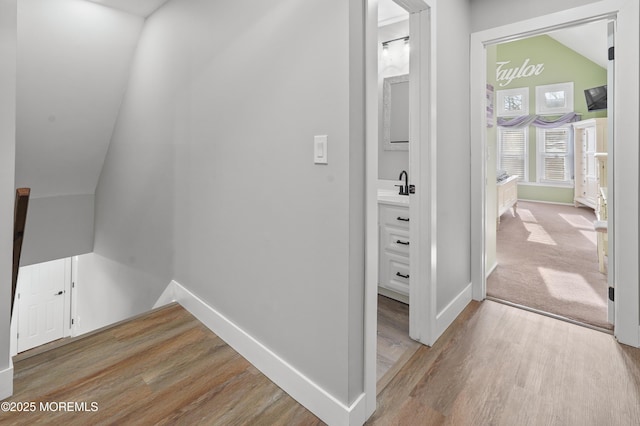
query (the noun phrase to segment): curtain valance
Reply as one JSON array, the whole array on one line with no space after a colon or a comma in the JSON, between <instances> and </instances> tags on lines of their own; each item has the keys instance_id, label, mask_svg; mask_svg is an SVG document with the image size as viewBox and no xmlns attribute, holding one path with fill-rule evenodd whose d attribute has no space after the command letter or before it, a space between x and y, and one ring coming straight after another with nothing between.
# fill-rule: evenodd
<instances>
[{"instance_id":1,"label":"curtain valance","mask_svg":"<svg viewBox=\"0 0 640 426\"><path fill-rule=\"evenodd\" d=\"M547 119L538 115L526 115L517 117L510 119L506 119L498 116L497 123L498 127L516 128L520 128L532 125L536 127L548 129L559 127L572 122L579 121L581 116L580 114L573 112L564 115L556 119Z\"/></svg>"}]
</instances>

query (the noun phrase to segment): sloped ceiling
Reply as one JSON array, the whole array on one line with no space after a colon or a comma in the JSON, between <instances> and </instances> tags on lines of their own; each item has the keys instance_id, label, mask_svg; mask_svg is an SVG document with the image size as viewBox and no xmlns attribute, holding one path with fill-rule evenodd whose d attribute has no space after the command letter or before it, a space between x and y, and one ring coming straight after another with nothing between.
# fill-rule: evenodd
<instances>
[{"instance_id":1,"label":"sloped ceiling","mask_svg":"<svg viewBox=\"0 0 640 426\"><path fill-rule=\"evenodd\" d=\"M32 197L89 194L94 194L128 79L129 69L144 21L142 17L104 7L82 0L21 0L18 5L17 123L16 134L16 186L32 188Z\"/></svg>"},{"instance_id":2,"label":"sloped ceiling","mask_svg":"<svg viewBox=\"0 0 640 426\"><path fill-rule=\"evenodd\" d=\"M607 24L605 20L555 31L548 34L549 36L597 64L606 69L608 63L607 52ZM378 7L378 22L380 26L388 25L408 18L408 14L403 8L399 6L392 0L379 0Z\"/></svg>"},{"instance_id":3,"label":"sloped ceiling","mask_svg":"<svg viewBox=\"0 0 640 426\"><path fill-rule=\"evenodd\" d=\"M604 68L607 68L608 63L607 44L607 24L605 20L592 23L568 28L550 33L548 35L566 46Z\"/></svg>"},{"instance_id":4,"label":"sloped ceiling","mask_svg":"<svg viewBox=\"0 0 640 426\"><path fill-rule=\"evenodd\" d=\"M152 14L152 13L169 0L87 0L89 1L124 11L145 18Z\"/></svg>"}]
</instances>

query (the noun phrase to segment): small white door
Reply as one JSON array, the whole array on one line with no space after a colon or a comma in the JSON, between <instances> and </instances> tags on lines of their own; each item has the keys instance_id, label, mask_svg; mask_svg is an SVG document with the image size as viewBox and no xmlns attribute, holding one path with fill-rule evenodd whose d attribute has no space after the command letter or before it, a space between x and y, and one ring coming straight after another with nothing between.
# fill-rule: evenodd
<instances>
[{"instance_id":1,"label":"small white door","mask_svg":"<svg viewBox=\"0 0 640 426\"><path fill-rule=\"evenodd\" d=\"M18 279L18 352L22 352L32 348L64 337L65 311L69 309L66 295L71 271L69 258L32 265L20 268Z\"/></svg>"}]
</instances>

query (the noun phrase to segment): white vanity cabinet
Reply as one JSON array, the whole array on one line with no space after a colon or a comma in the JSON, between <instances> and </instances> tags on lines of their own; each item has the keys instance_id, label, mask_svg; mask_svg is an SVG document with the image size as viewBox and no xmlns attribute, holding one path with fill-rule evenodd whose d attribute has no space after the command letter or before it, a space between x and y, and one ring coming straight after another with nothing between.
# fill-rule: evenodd
<instances>
[{"instance_id":1,"label":"white vanity cabinet","mask_svg":"<svg viewBox=\"0 0 640 426\"><path fill-rule=\"evenodd\" d=\"M574 203L577 207L580 204L596 209L599 195L599 188L597 167L596 153L607 153L607 118L594 118L573 123L574 133L574 163L575 182Z\"/></svg>"},{"instance_id":2,"label":"white vanity cabinet","mask_svg":"<svg viewBox=\"0 0 640 426\"><path fill-rule=\"evenodd\" d=\"M390 203L379 202L379 293L383 295L405 303L409 303L409 249L410 245L409 236L409 206Z\"/></svg>"}]
</instances>

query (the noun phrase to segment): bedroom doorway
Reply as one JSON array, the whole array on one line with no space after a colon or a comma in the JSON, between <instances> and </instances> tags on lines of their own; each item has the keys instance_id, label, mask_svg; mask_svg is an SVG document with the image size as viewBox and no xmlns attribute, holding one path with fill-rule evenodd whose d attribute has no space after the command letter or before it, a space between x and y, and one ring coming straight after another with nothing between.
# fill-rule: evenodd
<instances>
[{"instance_id":1,"label":"bedroom doorway","mask_svg":"<svg viewBox=\"0 0 640 426\"><path fill-rule=\"evenodd\" d=\"M494 93L494 128L487 127L488 158L487 165L487 236L486 243L487 297L491 299L567 321L609 332L613 329L613 312L608 316L607 243L607 192L608 144L613 145L613 138L608 135L608 121L613 119L613 91L607 91L612 64L607 55L609 20L600 20L487 47L487 76ZM496 222L491 224L492 208L497 205Z\"/></svg>"},{"instance_id":2,"label":"bedroom doorway","mask_svg":"<svg viewBox=\"0 0 640 426\"><path fill-rule=\"evenodd\" d=\"M498 181L503 174L510 177L497 183L495 198L498 208L496 224L487 223L487 297L568 321L611 332L613 316L607 317L608 294L606 246L607 216L606 212L607 126L614 110L607 107L607 43L608 21L603 20L487 47L488 63L496 62L495 75L487 74L494 87L496 129L488 128L487 139L495 158L488 157L487 176L489 182L494 169ZM588 94L604 90L604 100L594 104ZM514 185L517 179L517 196L510 198L504 190ZM511 125L525 117L538 117L528 125ZM555 102L550 108L544 103L550 99ZM518 104L522 98L528 105ZM567 93L573 98L563 99ZM492 191L487 187L488 199Z\"/></svg>"}]
</instances>

